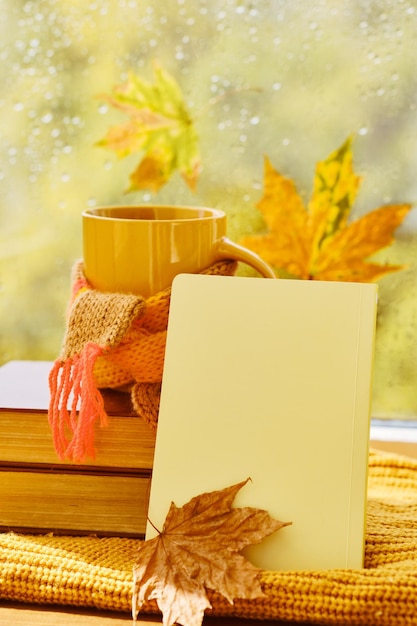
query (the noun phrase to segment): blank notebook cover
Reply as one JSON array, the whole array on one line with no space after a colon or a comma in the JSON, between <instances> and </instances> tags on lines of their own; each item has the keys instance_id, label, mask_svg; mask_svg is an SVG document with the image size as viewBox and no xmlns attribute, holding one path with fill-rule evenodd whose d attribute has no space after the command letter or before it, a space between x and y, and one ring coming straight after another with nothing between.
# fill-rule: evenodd
<instances>
[{"instance_id":1,"label":"blank notebook cover","mask_svg":"<svg viewBox=\"0 0 417 626\"><path fill-rule=\"evenodd\" d=\"M161 530L171 502L180 507L197 494L224 488L251 477L236 498L235 505L266 509L274 518L293 523L244 552L256 566L273 570L359 568L363 565L371 389L377 294L377 285L368 284L195 275L179 275L173 284L149 511L151 523ZM148 523L147 539L156 533Z\"/></svg>"}]
</instances>

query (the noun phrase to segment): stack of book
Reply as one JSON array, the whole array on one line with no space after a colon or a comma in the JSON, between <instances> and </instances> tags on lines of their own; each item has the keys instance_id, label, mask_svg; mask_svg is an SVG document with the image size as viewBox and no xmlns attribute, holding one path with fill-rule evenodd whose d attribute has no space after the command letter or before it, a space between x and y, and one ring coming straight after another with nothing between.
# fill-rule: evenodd
<instances>
[{"instance_id":1,"label":"stack of book","mask_svg":"<svg viewBox=\"0 0 417 626\"><path fill-rule=\"evenodd\" d=\"M37 533L53 532L59 534L93 534L100 536L143 537L145 533L150 485L155 445L155 434L145 422L133 413L129 394L110 390L103 391L109 425L103 428L97 427L95 439L97 453L96 458L81 465L76 465L59 459L54 448L47 415L49 400L48 375L53 363L42 361L11 361L0 368L0 530Z\"/></svg>"}]
</instances>

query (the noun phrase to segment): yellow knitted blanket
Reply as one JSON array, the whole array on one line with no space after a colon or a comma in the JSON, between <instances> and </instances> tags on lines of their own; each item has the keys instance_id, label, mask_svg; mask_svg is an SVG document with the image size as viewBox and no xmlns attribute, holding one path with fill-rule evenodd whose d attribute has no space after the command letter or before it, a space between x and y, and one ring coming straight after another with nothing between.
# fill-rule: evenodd
<instances>
[{"instance_id":1,"label":"yellow knitted blanket","mask_svg":"<svg viewBox=\"0 0 417 626\"><path fill-rule=\"evenodd\" d=\"M417 622L417 461L403 457L371 451L369 459L369 479L365 563L364 570L340 570L320 571L262 572L261 577L265 598L253 601L238 600L232 605L215 593L210 594L214 615L264 619L271 619L327 625L382 626L415 626ZM40 536L5 533L0 535L0 598L17 601L95 607L108 610L131 611L132 576L137 540L116 538ZM152 613L157 611L155 604L145 608Z\"/></svg>"}]
</instances>

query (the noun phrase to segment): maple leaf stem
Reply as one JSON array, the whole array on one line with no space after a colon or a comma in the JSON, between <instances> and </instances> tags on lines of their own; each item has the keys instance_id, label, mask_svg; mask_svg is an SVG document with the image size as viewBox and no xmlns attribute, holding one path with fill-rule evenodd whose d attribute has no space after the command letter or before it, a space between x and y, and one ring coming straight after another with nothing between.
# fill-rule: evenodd
<instances>
[{"instance_id":1,"label":"maple leaf stem","mask_svg":"<svg viewBox=\"0 0 417 626\"><path fill-rule=\"evenodd\" d=\"M148 517L147 516L147 520L149 523L158 534L161 535L161 531L153 524L152 520Z\"/></svg>"}]
</instances>

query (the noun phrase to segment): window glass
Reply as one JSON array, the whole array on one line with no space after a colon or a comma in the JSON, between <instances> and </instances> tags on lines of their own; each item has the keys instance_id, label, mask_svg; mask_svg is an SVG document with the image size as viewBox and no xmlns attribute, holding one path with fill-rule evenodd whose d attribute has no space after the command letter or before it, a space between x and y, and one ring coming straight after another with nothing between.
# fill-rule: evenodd
<instances>
[{"instance_id":1,"label":"window glass","mask_svg":"<svg viewBox=\"0 0 417 626\"><path fill-rule=\"evenodd\" d=\"M178 203L218 207L227 211L229 234L235 239L264 227L256 204L262 195L265 154L277 170L294 180L305 202L310 196L315 165L353 135L354 167L364 177L352 215L354 219L385 203L414 202L417 197L417 75L415 71L415 43L417 39L417 4L415 0L322 0L312 3L305 0L174 0L168 3L155 0L4 0L0 20L0 71L2 86L0 97L0 266L0 362L12 359L52 359L57 356L63 337L71 267L81 255L81 212L85 207L103 204ZM191 192L177 174L157 195L149 192L123 193L138 159L135 155L122 160L95 145L112 125L122 122L122 116L98 97L126 79L130 70L152 82L152 61L156 61L178 80L199 134L203 168L196 192ZM415 208L397 231L394 244L377 255L377 261L406 264L407 269L380 279L373 414L404 416L417 415L417 220Z\"/></svg>"}]
</instances>

